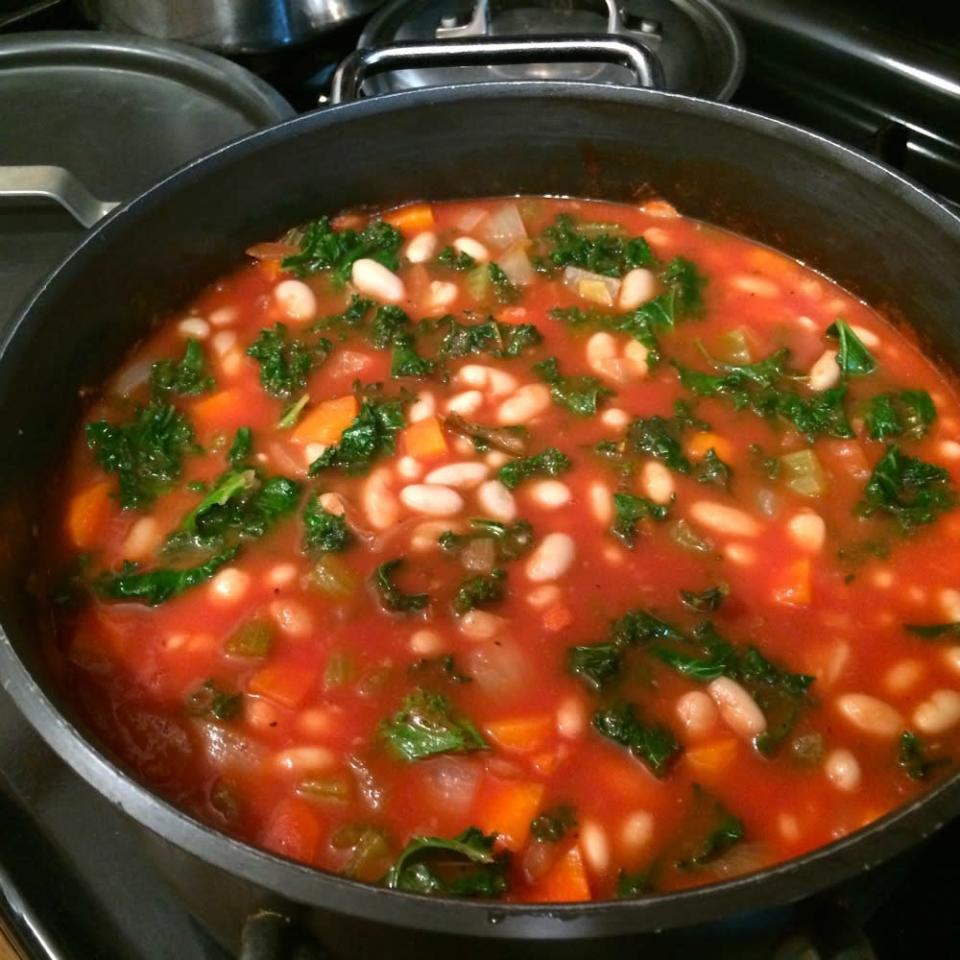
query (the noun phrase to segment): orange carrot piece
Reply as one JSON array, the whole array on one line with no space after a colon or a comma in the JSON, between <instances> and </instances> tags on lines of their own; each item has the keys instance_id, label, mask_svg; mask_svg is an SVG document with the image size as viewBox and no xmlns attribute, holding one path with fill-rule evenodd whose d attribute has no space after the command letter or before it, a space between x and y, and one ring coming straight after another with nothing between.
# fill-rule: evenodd
<instances>
[{"instance_id":1,"label":"orange carrot piece","mask_svg":"<svg viewBox=\"0 0 960 960\"><path fill-rule=\"evenodd\" d=\"M556 633L568 627L573 621L574 617L570 608L566 605L562 603L557 603L546 610L543 614L542 621L543 628L548 631Z\"/></svg>"},{"instance_id":2,"label":"orange carrot piece","mask_svg":"<svg viewBox=\"0 0 960 960\"><path fill-rule=\"evenodd\" d=\"M767 249L758 247L750 250L747 258L751 266L771 276L779 276L797 270L797 264L789 258L783 255Z\"/></svg>"},{"instance_id":3,"label":"orange carrot piece","mask_svg":"<svg viewBox=\"0 0 960 960\"><path fill-rule=\"evenodd\" d=\"M436 417L428 417L409 426L402 432L403 448L407 455L419 460L429 459L441 456L447 452L447 442L439 421Z\"/></svg>"},{"instance_id":4,"label":"orange carrot piece","mask_svg":"<svg viewBox=\"0 0 960 960\"><path fill-rule=\"evenodd\" d=\"M523 753L533 752L541 749L555 729L555 720L552 714L538 715L512 718L488 722L485 726L485 730L493 741L504 750L512 752Z\"/></svg>"},{"instance_id":5,"label":"orange carrot piece","mask_svg":"<svg viewBox=\"0 0 960 960\"><path fill-rule=\"evenodd\" d=\"M351 394L341 397L324 401L309 410L296 426L291 435L291 440L297 443L320 443L330 445L338 442L344 431L356 417L359 409L356 397Z\"/></svg>"},{"instance_id":6,"label":"orange carrot piece","mask_svg":"<svg viewBox=\"0 0 960 960\"><path fill-rule=\"evenodd\" d=\"M243 392L236 388L227 388L197 401L191 407L190 414L198 429L205 430L215 430L225 421L229 419L232 413L243 404Z\"/></svg>"},{"instance_id":7,"label":"orange carrot piece","mask_svg":"<svg viewBox=\"0 0 960 960\"><path fill-rule=\"evenodd\" d=\"M108 480L103 480L90 485L73 496L68 505L66 517L66 528L71 544L78 549L88 549L94 545L104 526L111 512L112 501L110 495L113 484Z\"/></svg>"},{"instance_id":8,"label":"orange carrot piece","mask_svg":"<svg viewBox=\"0 0 960 960\"><path fill-rule=\"evenodd\" d=\"M405 235L410 235L432 229L435 224L434 214L430 205L426 203L418 203L408 205L389 212L382 218Z\"/></svg>"},{"instance_id":9,"label":"orange carrot piece","mask_svg":"<svg viewBox=\"0 0 960 960\"><path fill-rule=\"evenodd\" d=\"M574 845L561 857L553 865L543 878L537 883L532 892L531 900L535 902L552 903L587 901L591 899L591 893L581 853L578 846Z\"/></svg>"},{"instance_id":10,"label":"orange carrot piece","mask_svg":"<svg viewBox=\"0 0 960 960\"><path fill-rule=\"evenodd\" d=\"M531 822L539 811L544 789L543 783L521 781L503 781L490 779L481 791L479 821L484 833L494 833L498 835L502 844L509 849L516 852L524 846L528 838Z\"/></svg>"},{"instance_id":11,"label":"orange carrot piece","mask_svg":"<svg viewBox=\"0 0 960 960\"><path fill-rule=\"evenodd\" d=\"M735 738L723 738L687 749L683 755L685 763L689 764L696 776L704 778L709 778L720 774L728 768L737 756L739 745Z\"/></svg>"},{"instance_id":12,"label":"orange carrot piece","mask_svg":"<svg viewBox=\"0 0 960 960\"><path fill-rule=\"evenodd\" d=\"M320 824L314 810L304 801L292 798L285 798L277 804L267 824L262 841L263 846L272 851L295 860L310 862L316 856L320 838Z\"/></svg>"},{"instance_id":13,"label":"orange carrot piece","mask_svg":"<svg viewBox=\"0 0 960 960\"><path fill-rule=\"evenodd\" d=\"M304 700L317 681L317 671L305 665L301 661L288 661L267 664L249 680L248 691L253 694L261 695L285 707L292 709L297 708Z\"/></svg>"},{"instance_id":14,"label":"orange carrot piece","mask_svg":"<svg viewBox=\"0 0 960 960\"><path fill-rule=\"evenodd\" d=\"M687 455L693 459L698 460L705 458L710 449L714 449L717 456L725 462L732 461L734 454L734 448L728 439L711 432L698 432L692 436L687 446Z\"/></svg>"},{"instance_id":15,"label":"orange carrot piece","mask_svg":"<svg viewBox=\"0 0 960 960\"><path fill-rule=\"evenodd\" d=\"M811 601L812 592L811 585L811 565L809 559L804 558L794 562L789 566L786 577L774 594L779 603L794 606L807 606Z\"/></svg>"}]
</instances>

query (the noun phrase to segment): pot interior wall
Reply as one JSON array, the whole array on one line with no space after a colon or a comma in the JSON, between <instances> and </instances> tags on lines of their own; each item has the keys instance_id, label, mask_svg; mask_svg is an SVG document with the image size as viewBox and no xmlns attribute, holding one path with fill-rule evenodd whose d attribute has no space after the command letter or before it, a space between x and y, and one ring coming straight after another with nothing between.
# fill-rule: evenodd
<instances>
[{"instance_id":1,"label":"pot interior wall","mask_svg":"<svg viewBox=\"0 0 960 960\"><path fill-rule=\"evenodd\" d=\"M101 383L157 317L193 296L207 281L241 260L245 247L315 215L359 204L383 205L412 199L524 193L577 195L627 201L657 193L689 214L748 234L820 268L864 298L910 320L943 358L960 358L960 330L953 325L960 233L956 221L906 185L834 146L799 136L787 127L728 108L658 94L572 85L517 84L403 94L302 118L256 136L182 172L103 226L46 286L3 348L0 364L0 520L4 532L0 560L0 619L21 659L53 702L70 715L44 663L38 641L49 619L26 587L42 561L35 535L46 515L61 453L82 412L81 389Z\"/></svg>"}]
</instances>

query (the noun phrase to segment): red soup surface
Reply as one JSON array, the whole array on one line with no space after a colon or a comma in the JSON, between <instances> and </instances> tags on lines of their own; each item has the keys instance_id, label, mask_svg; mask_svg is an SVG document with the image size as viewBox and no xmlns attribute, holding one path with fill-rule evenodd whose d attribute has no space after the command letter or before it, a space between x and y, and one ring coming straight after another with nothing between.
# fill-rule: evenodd
<instances>
[{"instance_id":1,"label":"red soup surface","mask_svg":"<svg viewBox=\"0 0 960 960\"><path fill-rule=\"evenodd\" d=\"M960 407L952 383L901 332L836 285L783 255L650 202L641 207L534 197L431 204L318 221L250 250L250 260L158 326L103 391L75 443L53 550L66 571L56 655L65 686L125 766L157 792L224 832L324 870L416 892L548 902L625 897L704 884L787 860L860 828L949 776L960 747L960 521L954 490L960 469Z\"/></svg>"}]
</instances>

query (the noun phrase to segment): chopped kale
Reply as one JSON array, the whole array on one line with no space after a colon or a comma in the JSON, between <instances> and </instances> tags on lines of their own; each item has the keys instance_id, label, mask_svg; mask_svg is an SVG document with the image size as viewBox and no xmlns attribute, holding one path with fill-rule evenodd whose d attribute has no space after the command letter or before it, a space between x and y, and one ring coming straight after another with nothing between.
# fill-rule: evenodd
<instances>
[{"instance_id":1,"label":"chopped kale","mask_svg":"<svg viewBox=\"0 0 960 960\"><path fill-rule=\"evenodd\" d=\"M490 317L481 322L466 324L458 322L453 316L447 316L436 322L436 326L445 330L439 349L440 356L447 358L457 358L485 353L498 358L514 358L519 356L527 349L537 346L544 339L534 324L511 324L501 323Z\"/></svg>"},{"instance_id":2,"label":"chopped kale","mask_svg":"<svg viewBox=\"0 0 960 960\"><path fill-rule=\"evenodd\" d=\"M141 571L138 564L125 562L118 573L103 573L95 583L95 590L108 599L141 601L151 606L158 605L213 577L216 572L235 558L240 548L233 547L223 553L212 557L199 565L182 569L158 568L148 571Z\"/></svg>"},{"instance_id":3,"label":"chopped kale","mask_svg":"<svg viewBox=\"0 0 960 960\"><path fill-rule=\"evenodd\" d=\"M918 526L931 523L942 513L953 508L957 501L947 470L901 453L897 445L891 445L875 467L866 485L863 497L857 506L857 513L866 517L877 515L887 516L895 520L903 532L909 533Z\"/></svg>"},{"instance_id":4,"label":"chopped kale","mask_svg":"<svg viewBox=\"0 0 960 960\"><path fill-rule=\"evenodd\" d=\"M493 448L515 456L521 456L526 452L528 431L523 426L515 426L495 427L466 421L460 414L452 413L445 418L443 425L452 432L471 439L479 452Z\"/></svg>"},{"instance_id":5,"label":"chopped kale","mask_svg":"<svg viewBox=\"0 0 960 960\"><path fill-rule=\"evenodd\" d=\"M250 457L252 449L252 431L249 426L245 426L237 429L237 430L227 455L227 459L230 464L236 468L241 466Z\"/></svg>"},{"instance_id":6,"label":"chopped kale","mask_svg":"<svg viewBox=\"0 0 960 960\"><path fill-rule=\"evenodd\" d=\"M187 340L183 358L177 362L165 359L153 363L151 371L151 390L154 397L167 397L171 395L194 396L209 390L214 384L213 378L207 373L202 346L197 340L191 338Z\"/></svg>"},{"instance_id":7,"label":"chopped kale","mask_svg":"<svg viewBox=\"0 0 960 960\"><path fill-rule=\"evenodd\" d=\"M404 564L404 558L395 558L378 566L373 574L372 583L378 595L381 606L388 611L398 613L409 613L419 611L425 608L429 602L429 596L425 594L407 594L400 590L393 582L393 573Z\"/></svg>"},{"instance_id":8,"label":"chopped kale","mask_svg":"<svg viewBox=\"0 0 960 960\"><path fill-rule=\"evenodd\" d=\"M285 409L277 423L278 429L291 429L295 426L308 402L310 398L308 393L304 393L298 400L291 404Z\"/></svg>"},{"instance_id":9,"label":"chopped kale","mask_svg":"<svg viewBox=\"0 0 960 960\"><path fill-rule=\"evenodd\" d=\"M272 328L263 328L255 341L247 350L247 354L260 363L260 381L267 393L277 398L288 399L304 391L310 372L329 355L332 346L328 340L322 339L312 346L302 340L289 337L286 326L279 322Z\"/></svg>"},{"instance_id":10,"label":"chopped kale","mask_svg":"<svg viewBox=\"0 0 960 960\"><path fill-rule=\"evenodd\" d=\"M597 413L599 404L608 397L613 395L613 391L604 386L598 378L591 376L565 376L561 374L556 357L550 357L534 365L533 370L546 382L550 385L550 393L553 400L560 405L581 416L591 416Z\"/></svg>"},{"instance_id":11,"label":"chopped kale","mask_svg":"<svg viewBox=\"0 0 960 960\"><path fill-rule=\"evenodd\" d=\"M826 331L827 336L838 340L838 352L836 361L842 372L849 375L868 375L876 370L877 362L851 327L843 319L838 318Z\"/></svg>"},{"instance_id":12,"label":"chopped kale","mask_svg":"<svg viewBox=\"0 0 960 960\"><path fill-rule=\"evenodd\" d=\"M471 256L465 252L459 251L452 246L448 245L441 250L436 259L438 264L459 272L465 272L473 269L476 265L476 260Z\"/></svg>"},{"instance_id":13,"label":"chopped kale","mask_svg":"<svg viewBox=\"0 0 960 960\"><path fill-rule=\"evenodd\" d=\"M429 677L434 675L440 679L459 684L472 682L473 678L463 673L458 669L453 655L448 654L433 658L422 658L410 666L410 673Z\"/></svg>"},{"instance_id":14,"label":"chopped kale","mask_svg":"<svg viewBox=\"0 0 960 960\"><path fill-rule=\"evenodd\" d=\"M467 579L459 586L453 600L453 608L455 613L460 616L476 608L499 602L504 597L506 574L502 569L495 569L490 575L480 574Z\"/></svg>"},{"instance_id":15,"label":"chopped kale","mask_svg":"<svg viewBox=\"0 0 960 960\"><path fill-rule=\"evenodd\" d=\"M606 276L620 277L632 268L649 266L655 261L647 243L642 237L625 238L602 230L598 231L576 223L573 217L568 214L559 214L553 225L545 230L540 242L547 251L547 262L552 269L573 266Z\"/></svg>"},{"instance_id":16,"label":"chopped kale","mask_svg":"<svg viewBox=\"0 0 960 960\"><path fill-rule=\"evenodd\" d=\"M537 840L543 842L556 842L562 839L570 830L578 825L575 810L569 805L560 805L540 814L531 821L530 828L532 836Z\"/></svg>"},{"instance_id":17,"label":"chopped kale","mask_svg":"<svg viewBox=\"0 0 960 960\"><path fill-rule=\"evenodd\" d=\"M699 483L715 485L725 489L729 489L732 472L730 466L720 459L715 450L712 446L703 458L696 466L694 475Z\"/></svg>"},{"instance_id":18,"label":"chopped kale","mask_svg":"<svg viewBox=\"0 0 960 960\"><path fill-rule=\"evenodd\" d=\"M372 345L378 349L385 349L395 343L398 337L404 335L409 328L410 323L408 315L399 307L391 305L386 305L377 308L369 338Z\"/></svg>"},{"instance_id":19,"label":"chopped kale","mask_svg":"<svg viewBox=\"0 0 960 960\"><path fill-rule=\"evenodd\" d=\"M128 509L145 507L182 474L184 455L194 448L194 431L188 420L171 405L153 399L145 406L137 406L132 421L117 426L103 419L86 425L87 441L99 464L105 471L118 474L118 497L122 507Z\"/></svg>"},{"instance_id":20,"label":"chopped kale","mask_svg":"<svg viewBox=\"0 0 960 960\"><path fill-rule=\"evenodd\" d=\"M950 623L930 624L926 625L916 624L909 624L905 625L905 630L925 640L951 639L960 636L960 622L948 622Z\"/></svg>"},{"instance_id":21,"label":"chopped kale","mask_svg":"<svg viewBox=\"0 0 960 960\"><path fill-rule=\"evenodd\" d=\"M341 552L349 546L353 538L344 515L331 513L321 506L318 497L315 493L307 502L303 512L304 535L303 548L306 553L318 553Z\"/></svg>"},{"instance_id":22,"label":"chopped kale","mask_svg":"<svg viewBox=\"0 0 960 960\"><path fill-rule=\"evenodd\" d=\"M937 416L936 409L928 392L924 390L904 390L899 393L880 394L871 398L867 405L864 418L868 435L872 440L900 439L923 439Z\"/></svg>"},{"instance_id":23,"label":"chopped kale","mask_svg":"<svg viewBox=\"0 0 960 960\"><path fill-rule=\"evenodd\" d=\"M488 272L496 300L502 304L513 304L522 297L523 292L522 288L512 282L500 266L495 263L489 263Z\"/></svg>"},{"instance_id":24,"label":"chopped kale","mask_svg":"<svg viewBox=\"0 0 960 960\"><path fill-rule=\"evenodd\" d=\"M418 354L414 337L410 334L399 334L394 337L391 364L391 378L398 378L406 377L419 379L430 376L435 370L435 362L423 357Z\"/></svg>"},{"instance_id":25,"label":"chopped kale","mask_svg":"<svg viewBox=\"0 0 960 960\"><path fill-rule=\"evenodd\" d=\"M911 779L918 780L925 779L936 767L948 762L948 758L942 757L931 759L928 755L928 750L918 735L910 731L904 731L901 735L898 743L897 764Z\"/></svg>"},{"instance_id":26,"label":"chopped kale","mask_svg":"<svg viewBox=\"0 0 960 960\"><path fill-rule=\"evenodd\" d=\"M186 704L188 713L194 716L208 716L220 720L226 720L234 717L239 713L242 703L242 693L227 693L219 688L212 679L208 679L195 691L188 696Z\"/></svg>"},{"instance_id":27,"label":"chopped kale","mask_svg":"<svg viewBox=\"0 0 960 960\"><path fill-rule=\"evenodd\" d=\"M487 745L481 734L469 720L455 715L448 700L438 693L418 688L405 697L400 710L390 719L381 722L380 735L397 758L412 762L441 753L465 753L485 749Z\"/></svg>"},{"instance_id":28,"label":"chopped kale","mask_svg":"<svg viewBox=\"0 0 960 960\"><path fill-rule=\"evenodd\" d=\"M570 672L580 677L593 689L598 690L620 673L622 659L620 648L612 642L570 647L568 654L568 661Z\"/></svg>"},{"instance_id":29,"label":"chopped kale","mask_svg":"<svg viewBox=\"0 0 960 960\"><path fill-rule=\"evenodd\" d=\"M695 834L685 845L676 866L684 870L697 870L714 861L743 838L745 832L742 821L727 810L722 803L695 784L693 788L694 803L687 826L687 832Z\"/></svg>"},{"instance_id":30,"label":"chopped kale","mask_svg":"<svg viewBox=\"0 0 960 960\"><path fill-rule=\"evenodd\" d=\"M781 463L780 458L766 455L761 447L758 444L754 443L749 445L748 449L751 455L751 460L753 464L762 475L768 479L776 479L780 472L781 468Z\"/></svg>"},{"instance_id":31,"label":"chopped kale","mask_svg":"<svg viewBox=\"0 0 960 960\"><path fill-rule=\"evenodd\" d=\"M359 232L352 229L334 230L327 216L306 224L299 232L299 252L282 260L283 269L302 277L329 270L334 284L341 287L349 280L354 262L362 258L371 258L394 272L399 268L398 254L403 240L401 233L394 227L380 220L374 220Z\"/></svg>"},{"instance_id":32,"label":"chopped kale","mask_svg":"<svg viewBox=\"0 0 960 960\"><path fill-rule=\"evenodd\" d=\"M629 549L634 549L639 525L646 520L662 521L668 518L669 506L657 504L647 498L625 493L613 494L614 520L611 531Z\"/></svg>"},{"instance_id":33,"label":"chopped kale","mask_svg":"<svg viewBox=\"0 0 960 960\"><path fill-rule=\"evenodd\" d=\"M550 447L537 454L513 460L500 468L497 475L499 480L509 489L513 490L523 482L535 476L545 475L551 477L555 477L571 468L572 464L569 458L557 448Z\"/></svg>"},{"instance_id":34,"label":"chopped kale","mask_svg":"<svg viewBox=\"0 0 960 960\"><path fill-rule=\"evenodd\" d=\"M641 722L632 704L622 703L597 711L592 718L593 727L603 736L625 747L648 767L656 777L664 776L680 748L673 734L665 727L654 725L646 725Z\"/></svg>"},{"instance_id":35,"label":"chopped kale","mask_svg":"<svg viewBox=\"0 0 960 960\"><path fill-rule=\"evenodd\" d=\"M634 873L628 873L621 869L618 875L615 894L618 899L629 899L641 897L652 890L652 878L650 870L644 870Z\"/></svg>"},{"instance_id":36,"label":"chopped kale","mask_svg":"<svg viewBox=\"0 0 960 960\"><path fill-rule=\"evenodd\" d=\"M714 612L719 609L725 598L729 595L730 589L725 583L708 589L698 593L686 590L680 590L680 599L684 606L694 611L704 613Z\"/></svg>"},{"instance_id":37,"label":"chopped kale","mask_svg":"<svg viewBox=\"0 0 960 960\"><path fill-rule=\"evenodd\" d=\"M495 835L485 836L477 827L470 827L454 839L420 836L412 838L382 881L385 887L419 894L494 899L507 891L506 869L508 861L506 854L495 855L493 849L496 839Z\"/></svg>"},{"instance_id":38,"label":"chopped kale","mask_svg":"<svg viewBox=\"0 0 960 960\"><path fill-rule=\"evenodd\" d=\"M518 558L531 549L533 544L533 529L527 521L521 520L509 524L487 519L471 519L469 523L471 530L464 534L457 534L451 531L444 531L437 540L441 548L446 553L457 554L474 541L478 539L489 539L494 542L496 555L499 560L510 560Z\"/></svg>"},{"instance_id":39,"label":"chopped kale","mask_svg":"<svg viewBox=\"0 0 960 960\"><path fill-rule=\"evenodd\" d=\"M585 310L575 306L573 307L554 308L549 312L552 318L567 325L573 330L603 330L626 333L642 344L647 350L647 364L653 368L661 359L659 344L653 331L650 318L641 309L627 314L614 314L594 309Z\"/></svg>"},{"instance_id":40,"label":"chopped kale","mask_svg":"<svg viewBox=\"0 0 960 960\"><path fill-rule=\"evenodd\" d=\"M621 454L645 454L660 460L671 469L681 473L690 473L691 465L683 450L681 435L686 428L706 429L708 425L692 416L688 408L679 400L675 406L675 415L669 419L658 415L645 418L637 417L630 423L623 441L615 446L617 452Z\"/></svg>"},{"instance_id":41,"label":"chopped kale","mask_svg":"<svg viewBox=\"0 0 960 960\"><path fill-rule=\"evenodd\" d=\"M634 323L645 322L649 330L660 326L673 328L679 320L699 313L703 306L702 291L706 281L692 262L677 255L667 266L660 276L661 281L667 288L666 292L643 304L634 314Z\"/></svg>"},{"instance_id":42,"label":"chopped kale","mask_svg":"<svg viewBox=\"0 0 960 960\"><path fill-rule=\"evenodd\" d=\"M376 458L394 453L396 433L405 426L404 408L407 401L406 397L390 399L382 398L377 393L371 393L361 399L360 411L354 420L344 431L337 443L329 447L310 466L309 475L314 476L324 469L338 468L351 473L362 472L369 468Z\"/></svg>"}]
</instances>

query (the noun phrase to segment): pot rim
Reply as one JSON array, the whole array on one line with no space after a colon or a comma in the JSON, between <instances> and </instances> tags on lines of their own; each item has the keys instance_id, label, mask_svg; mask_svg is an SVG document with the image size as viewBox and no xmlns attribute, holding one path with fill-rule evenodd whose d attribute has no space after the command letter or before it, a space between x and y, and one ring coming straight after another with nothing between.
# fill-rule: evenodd
<instances>
[{"instance_id":1,"label":"pot rim","mask_svg":"<svg viewBox=\"0 0 960 960\"><path fill-rule=\"evenodd\" d=\"M930 792L842 839L754 874L684 890L629 900L547 905L473 901L424 896L372 886L290 861L232 838L195 819L141 785L90 742L60 713L34 680L0 626L0 675L3 687L44 740L78 774L129 816L171 843L214 866L299 903L373 921L449 934L525 938L600 937L688 926L794 902L879 864L935 831L960 811L960 772ZM336 126L342 120L465 100L514 100L560 97L619 104L644 102L686 114L717 117L745 131L764 133L804 150L815 160L829 160L855 175L886 184L938 228L960 239L960 221L930 194L901 175L850 148L800 127L742 108L671 93L577 82L516 81L478 83L404 91L335 106L251 134L190 162L100 222L42 283L10 326L0 346L0 364L9 363L8 354L52 290L69 280L109 240L115 227L175 195L180 186L215 171L221 156L256 154L261 145Z\"/></svg>"}]
</instances>

